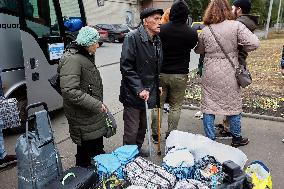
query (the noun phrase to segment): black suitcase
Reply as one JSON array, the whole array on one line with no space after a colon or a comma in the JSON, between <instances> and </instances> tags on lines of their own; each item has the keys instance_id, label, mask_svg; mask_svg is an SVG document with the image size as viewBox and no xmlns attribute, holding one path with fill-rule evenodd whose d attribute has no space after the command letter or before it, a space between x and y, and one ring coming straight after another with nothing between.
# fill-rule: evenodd
<instances>
[{"instance_id":1,"label":"black suitcase","mask_svg":"<svg viewBox=\"0 0 284 189\"><path fill-rule=\"evenodd\" d=\"M225 174L226 175L223 182L224 182L223 184L217 187L217 189L252 189L253 187L251 184L250 178L246 175L246 173L242 170L240 166L239 166L235 163L234 162L229 160L230 161L225 161L222 166L223 171Z\"/></svg>"},{"instance_id":2,"label":"black suitcase","mask_svg":"<svg viewBox=\"0 0 284 189\"><path fill-rule=\"evenodd\" d=\"M97 179L98 179L96 172L97 171L93 168L73 167L64 172L58 179L54 180L44 188L49 189L90 189L94 188L97 183Z\"/></svg>"}]
</instances>

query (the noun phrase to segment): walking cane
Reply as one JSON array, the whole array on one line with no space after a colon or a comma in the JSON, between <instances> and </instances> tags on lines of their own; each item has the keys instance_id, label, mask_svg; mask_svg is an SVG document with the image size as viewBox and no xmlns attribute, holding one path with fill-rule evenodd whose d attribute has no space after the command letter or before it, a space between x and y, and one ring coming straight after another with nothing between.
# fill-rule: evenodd
<instances>
[{"instance_id":1,"label":"walking cane","mask_svg":"<svg viewBox=\"0 0 284 189\"><path fill-rule=\"evenodd\" d=\"M157 155L161 155L161 108L158 108L158 123L157 121L158 125L157 127L158 139L158 146Z\"/></svg>"},{"instance_id":2,"label":"walking cane","mask_svg":"<svg viewBox=\"0 0 284 189\"><path fill-rule=\"evenodd\" d=\"M146 117L147 125L148 141L148 146L149 150L150 158L152 157L152 150L151 135L151 131L150 122L150 118L149 114L147 101L145 101Z\"/></svg>"}]
</instances>

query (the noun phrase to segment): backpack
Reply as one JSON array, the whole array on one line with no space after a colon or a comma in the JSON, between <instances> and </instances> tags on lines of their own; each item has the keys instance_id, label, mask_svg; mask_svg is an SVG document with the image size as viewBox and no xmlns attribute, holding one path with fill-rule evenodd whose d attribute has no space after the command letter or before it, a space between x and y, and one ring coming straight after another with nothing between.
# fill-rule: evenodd
<instances>
[{"instance_id":1,"label":"backpack","mask_svg":"<svg viewBox=\"0 0 284 189\"><path fill-rule=\"evenodd\" d=\"M170 189L174 188L176 181L176 180L175 176L169 173L164 169L141 157L137 157L135 160L127 164L124 170L125 174L125 179L129 181L132 185L142 186L148 189Z\"/></svg>"}]
</instances>

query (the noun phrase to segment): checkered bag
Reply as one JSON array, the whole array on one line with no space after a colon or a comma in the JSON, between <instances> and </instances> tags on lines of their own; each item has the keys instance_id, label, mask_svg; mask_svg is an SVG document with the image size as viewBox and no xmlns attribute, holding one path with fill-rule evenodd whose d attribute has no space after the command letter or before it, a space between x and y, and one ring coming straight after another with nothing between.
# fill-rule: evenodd
<instances>
[{"instance_id":1,"label":"checkered bag","mask_svg":"<svg viewBox=\"0 0 284 189\"><path fill-rule=\"evenodd\" d=\"M127 164L124 170L125 172L125 179L131 183L133 185L142 186L148 189L173 189L175 185L176 181L176 180L175 176L169 173L164 169L141 157L137 157L135 160Z\"/></svg>"},{"instance_id":2,"label":"checkered bag","mask_svg":"<svg viewBox=\"0 0 284 189\"><path fill-rule=\"evenodd\" d=\"M188 180L182 180L178 182L177 183L174 189L210 189L207 186L199 181L191 179L186 179Z\"/></svg>"},{"instance_id":3,"label":"checkered bag","mask_svg":"<svg viewBox=\"0 0 284 189\"><path fill-rule=\"evenodd\" d=\"M2 121L4 125L4 129L7 128L11 128L20 126L20 124L19 111L17 106L18 102L16 99L17 98L9 98L7 99L3 97L0 97L0 113Z\"/></svg>"}]
</instances>

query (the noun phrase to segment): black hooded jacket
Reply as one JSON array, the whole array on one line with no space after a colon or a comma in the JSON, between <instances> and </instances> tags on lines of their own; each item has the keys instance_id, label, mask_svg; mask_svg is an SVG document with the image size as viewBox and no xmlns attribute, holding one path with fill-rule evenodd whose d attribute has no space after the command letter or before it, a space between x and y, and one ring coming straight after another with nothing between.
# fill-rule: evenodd
<instances>
[{"instance_id":1,"label":"black hooded jacket","mask_svg":"<svg viewBox=\"0 0 284 189\"><path fill-rule=\"evenodd\" d=\"M190 60L190 54L191 50L195 47L198 41L198 37L197 32L190 28L186 23L187 19L188 19L189 9L185 2L181 0L178 0L172 5L170 13L170 21L167 23L161 26L161 30L160 35L162 43L163 53L163 61L162 66L161 73L172 74L187 74Z\"/></svg>"},{"instance_id":2,"label":"black hooded jacket","mask_svg":"<svg viewBox=\"0 0 284 189\"><path fill-rule=\"evenodd\" d=\"M247 14L242 14L244 15L238 16L236 20L242 23L252 32L254 32L257 27L258 23L258 16L251 15ZM247 65L246 61L248 54L246 51L244 51L242 46L238 46L239 53L238 54L238 59L240 64L245 66Z\"/></svg>"}]
</instances>

